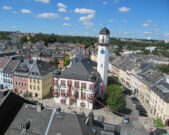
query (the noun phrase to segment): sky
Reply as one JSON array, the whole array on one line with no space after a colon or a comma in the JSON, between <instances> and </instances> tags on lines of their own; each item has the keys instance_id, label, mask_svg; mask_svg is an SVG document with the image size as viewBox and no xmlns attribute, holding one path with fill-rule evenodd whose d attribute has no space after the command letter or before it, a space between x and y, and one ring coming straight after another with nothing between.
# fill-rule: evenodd
<instances>
[{"instance_id":1,"label":"sky","mask_svg":"<svg viewBox=\"0 0 169 135\"><path fill-rule=\"evenodd\" d=\"M169 0L0 0L0 31L14 31L18 30L22 32L29 33L36 33L40 32L45 33L53 33L61 35L68 35L91 36L98 36L99 32L103 27L107 27L110 31L112 37L131 38L154 39L161 39L159 40L169 39Z\"/></svg>"}]
</instances>

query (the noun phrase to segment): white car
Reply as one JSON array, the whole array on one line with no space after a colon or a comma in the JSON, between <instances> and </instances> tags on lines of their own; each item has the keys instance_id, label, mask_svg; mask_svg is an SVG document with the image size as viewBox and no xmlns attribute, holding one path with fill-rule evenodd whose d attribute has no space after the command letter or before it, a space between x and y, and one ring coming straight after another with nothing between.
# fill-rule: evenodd
<instances>
[{"instance_id":1,"label":"white car","mask_svg":"<svg viewBox=\"0 0 169 135\"><path fill-rule=\"evenodd\" d=\"M129 123L129 119L128 115L125 115L124 118L124 123L128 124Z\"/></svg>"}]
</instances>

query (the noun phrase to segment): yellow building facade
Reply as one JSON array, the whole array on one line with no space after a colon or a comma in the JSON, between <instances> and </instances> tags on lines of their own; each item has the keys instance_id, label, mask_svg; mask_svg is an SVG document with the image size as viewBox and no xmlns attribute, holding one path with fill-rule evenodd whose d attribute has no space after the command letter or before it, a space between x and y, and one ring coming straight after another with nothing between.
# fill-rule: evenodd
<instances>
[{"instance_id":1,"label":"yellow building facade","mask_svg":"<svg viewBox=\"0 0 169 135\"><path fill-rule=\"evenodd\" d=\"M32 67L28 76L28 94L29 92L31 96L32 94L32 98L37 99L42 99L47 95L48 95L51 90L52 92L53 86L53 72L54 68L48 63L40 60L36 60L33 65L33 67Z\"/></svg>"},{"instance_id":2,"label":"yellow building facade","mask_svg":"<svg viewBox=\"0 0 169 135\"><path fill-rule=\"evenodd\" d=\"M150 108L151 112L155 118L161 118L163 122L165 125L165 126L169 126L169 102L167 102L157 94L152 90L150 93L150 100L149 105L150 103Z\"/></svg>"},{"instance_id":3,"label":"yellow building facade","mask_svg":"<svg viewBox=\"0 0 169 135\"><path fill-rule=\"evenodd\" d=\"M28 80L28 92L31 93L32 97L36 99L43 99L43 97L44 97L49 94L49 93L53 88L53 73L50 73L46 75L41 77L42 78L29 77Z\"/></svg>"}]
</instances>

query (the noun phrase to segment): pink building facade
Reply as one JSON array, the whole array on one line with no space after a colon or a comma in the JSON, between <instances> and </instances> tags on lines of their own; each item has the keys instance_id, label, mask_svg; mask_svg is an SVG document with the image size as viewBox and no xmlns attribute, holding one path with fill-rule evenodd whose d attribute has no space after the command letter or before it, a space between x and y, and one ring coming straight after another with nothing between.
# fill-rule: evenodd
<instances>
[{"instance_id":1,"label":"pink building facade","mask_svg":"<svg viewBox=\"0 0 169 135\"><path fill-rule=\"evenodd\" d=\"M28 77L16 75L14 75L13 78L13 87L15 92L19 94L23 94L28 91Z\"/></svg>"}]
</instances>

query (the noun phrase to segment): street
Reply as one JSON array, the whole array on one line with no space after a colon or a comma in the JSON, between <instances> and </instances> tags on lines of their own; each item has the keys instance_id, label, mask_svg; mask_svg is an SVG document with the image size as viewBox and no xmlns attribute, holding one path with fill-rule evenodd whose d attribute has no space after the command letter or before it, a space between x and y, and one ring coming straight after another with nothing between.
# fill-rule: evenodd
<instances>
[{"instance_id":1,"label":"street","mask_svg":"<svg viewBox=\"0 0 169 135\"><path fill-rule=\"evenodd\" d=\"M140 119L146 119L144 118L140 118L136 117L140 115L138 115L138 112L130 99L130 97L128 96L126 96L126 114L130 115L129 116L129 123L127 124L122 121L120 124L121 126L121 135L148 135L148 131L146 130L142 124L142 121L144 121Z\"/></svg>"}]
</instances>

